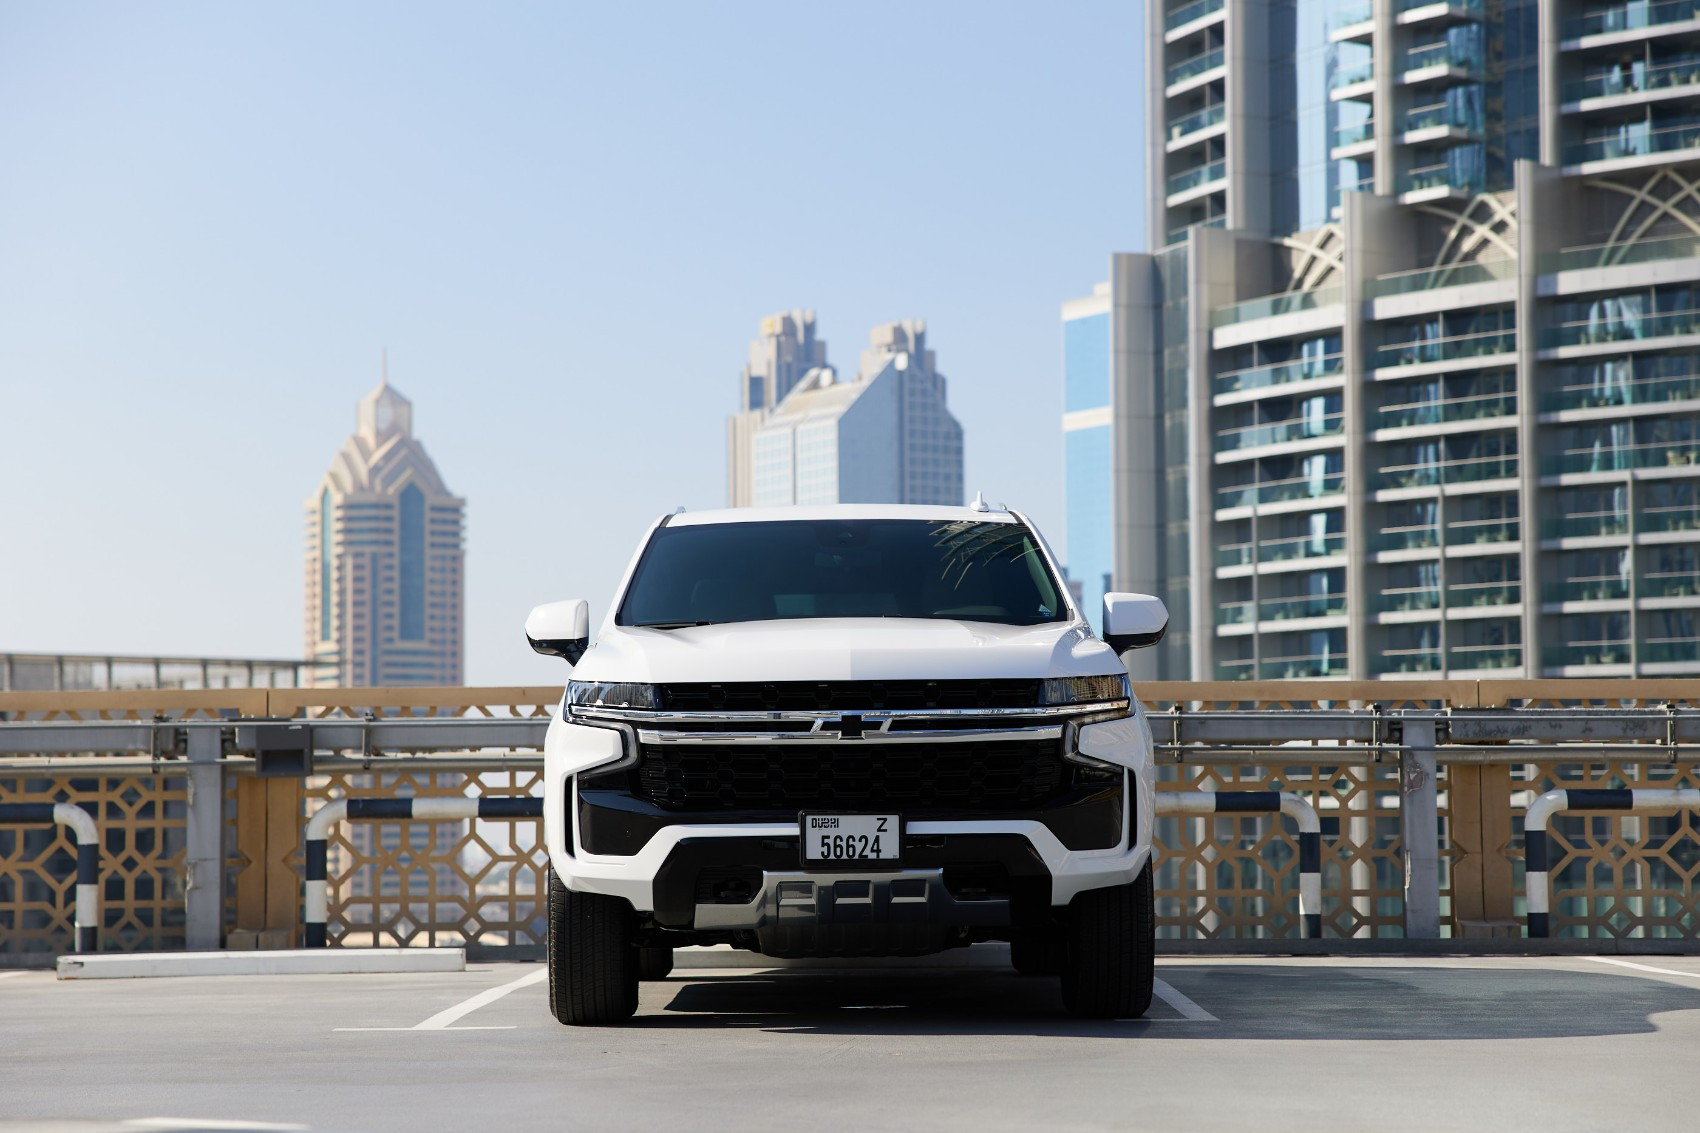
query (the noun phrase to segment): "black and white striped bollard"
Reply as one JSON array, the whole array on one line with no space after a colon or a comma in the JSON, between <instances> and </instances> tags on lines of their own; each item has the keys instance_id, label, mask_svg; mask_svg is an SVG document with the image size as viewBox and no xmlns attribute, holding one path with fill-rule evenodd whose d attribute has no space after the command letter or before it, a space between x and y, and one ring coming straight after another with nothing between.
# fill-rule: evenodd
<instances>
[{"instance_id":1,"label":"black and white striped bollard","mask_svg":"<svg viewBox=\"0 0 1700 1133\"><path fill-rule=\"evenodd\" d=\"M1700 808L1700 789L1557 789L1543 794L1528 806L1524 822L1525 842L1525 884L1528 938L1548 938L1550 931L1549 905L1550 897L1549 875L1551 855L1548 827L1552 814L1570 811L1596 811L1634 813L1665 812Z\"/></svg>"},{"instance_id":2,"label":"black and white striped bollard","mask_svg":"<svg viewBox=\"0 0 1700 1133\"><path fill-rule=\"evenodd\" d=\"M82 806L66 803L0 803L0 824L44 824L55 823L71 827L77 843L77 878L75 892L75 909L76 951L81 953L97 952L100 919L99 882L99 833L94 820Z\"/></svg>"},{"instance_id":3,"label":"black and white striped bollard","mask_svg":"<svg viewBox=\"0 0 1700 1133\"><path fill-rule=\"evenodd\" d=\"M1300 912L1306 939L1321 938L1320 824L1314 807L1292 792L1258 791L1205 792L1174 792L1158 791L1155 811L1158 816L1197 816L1280 812L1293 819L1298 826Z\"/></svg>"},{"instance_id":4,"label":"black and white striped bollard","mask_svg":"<svg viewBox=\"0 0 1700 1133\"><path fill-rule=\"evenodd\" d=\"M305 943L308 948L323 948L327 943L328 897L327 892L327 842L330 828L340 820L361 821L386 820L397 821L420 820L434 821L476 819L533 819L543 817L543 801L539 797L468 797L366 798L339 799L320 809L307 824L305 835Z\"/></svg>"}]
</instances>

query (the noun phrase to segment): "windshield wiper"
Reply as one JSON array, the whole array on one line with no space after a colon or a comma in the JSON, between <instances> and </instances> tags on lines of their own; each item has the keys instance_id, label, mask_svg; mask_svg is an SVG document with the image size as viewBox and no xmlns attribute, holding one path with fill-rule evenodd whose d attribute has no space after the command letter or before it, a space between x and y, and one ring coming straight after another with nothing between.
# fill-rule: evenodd
<instances>
[{"instance_id":1,"label":"windshield wiper","mask_svg":"<svg viewBox=\"0 0 1700 1133\"><path fill-rule=\"evenodd\" d=\"M670 630L718 624L712 621L658 621L656 622L643 622L633 623L633 628L654 628L664 630Z\"/></svg>"}]
</instances>

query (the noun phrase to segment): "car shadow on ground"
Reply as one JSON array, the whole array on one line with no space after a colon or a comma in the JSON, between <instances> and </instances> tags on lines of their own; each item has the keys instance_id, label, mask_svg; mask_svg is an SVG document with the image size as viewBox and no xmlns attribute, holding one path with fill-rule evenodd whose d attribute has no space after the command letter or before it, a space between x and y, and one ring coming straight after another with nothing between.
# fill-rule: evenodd
<instances>
[{"instance_id":1,"label":"car shadow on ground","mask_svg":"<svg viewBox=\"0 0 1700 1133\"><path fill-rule=\"evenodd\" d=\"M1058 980L979 971L788 971L703 976L645 985L643 1008L630 1025L641 1028L759 1028L779 1032L836 1034L1051 1035L1062 1037L1155 1037L1201 1041L1228 1039L1409 1041L1607 1036L1652 1032L1658 1013L1700 1010L1700 989L1629 975L1535 968L1259 966L1224 964L1159 970L1157 975L1216 1019L1189 1020L1159 996L1140 1020L1081 1020L1063 1012Z\"/></svg>"}]
</instances>

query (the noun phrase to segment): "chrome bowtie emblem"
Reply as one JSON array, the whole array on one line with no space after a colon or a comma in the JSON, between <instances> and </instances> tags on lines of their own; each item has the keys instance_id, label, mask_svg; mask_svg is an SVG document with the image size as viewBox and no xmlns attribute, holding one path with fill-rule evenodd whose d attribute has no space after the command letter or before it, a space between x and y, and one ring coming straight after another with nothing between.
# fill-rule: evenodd
<instances>
[{"instance_id":1,"label":"chrome bowtie emblem","mask_svg":"<svg viewBox=\"0 0 1700 1133\"><path fill-rule=\"evenodd\" d=\"M861 739L869 727L861 715L842 715L835 721L823 719L818 723L819 730L826 732L836 732L843 739Z\"/></svg>"}]
</instances>

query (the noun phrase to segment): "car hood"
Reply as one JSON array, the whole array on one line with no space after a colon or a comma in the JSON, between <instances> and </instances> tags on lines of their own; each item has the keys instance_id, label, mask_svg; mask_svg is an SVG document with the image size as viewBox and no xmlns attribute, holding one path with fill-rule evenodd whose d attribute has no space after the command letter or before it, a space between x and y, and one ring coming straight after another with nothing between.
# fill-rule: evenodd
<instances>
[{"instance_id":1,"label":"car hood","mask_svg":"<svg viewBox=\"0 0 1700 1133\"><path fill-rule=\"evenodd\" d=\"M608 625L574 670L573 679L651 683L824 680L937 680L1101 675L1122 669L1118 656L1081 622L1024 626L932 619L858 619L803 619L729 623L669 630Z\"/></svg>"}]
</instances>

